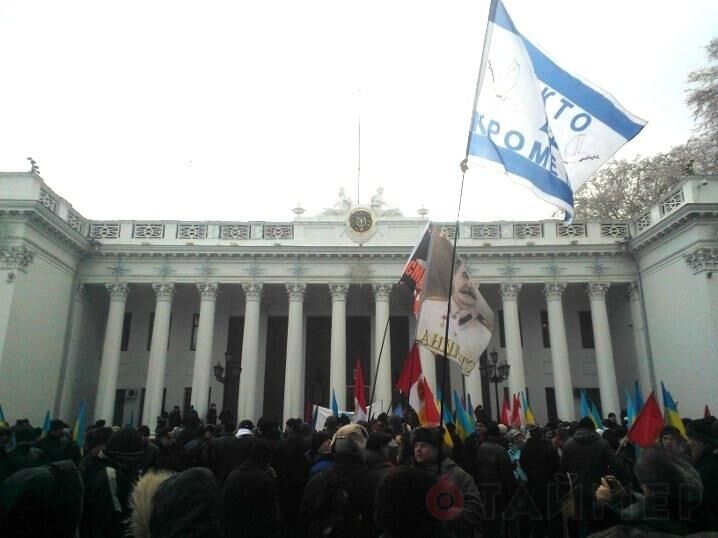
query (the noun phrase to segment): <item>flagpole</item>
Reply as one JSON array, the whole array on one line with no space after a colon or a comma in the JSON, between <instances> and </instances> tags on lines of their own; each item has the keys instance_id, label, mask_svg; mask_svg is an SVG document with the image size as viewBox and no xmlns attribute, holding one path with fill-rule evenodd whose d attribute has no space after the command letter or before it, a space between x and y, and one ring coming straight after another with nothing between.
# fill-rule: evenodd
<instances>
[{"instance_id":1,"label":"flagpole","mask_svg":"<svg viewBox=\"0 0 718 538\"><path fill-rule=\"evenodd\" d=\"M477 80L471 115L470 127L467 139L465 160L461 163L462 171L466 172L468 159L470 148L470 144L476 120L476 109L485 74L486 68L488 61L488 54L491 41L493 26L490 21L494 19L498 3L498 0L491 0L487 22L481 59Z\"/></svg>"},{"instance_id":2,"label":"flagpole","mask_svg":"<svg viewBox=\"0 0 718 538\"><path fill-rule=\"evenodd\" d=\"M461 205L466 171L468 170L468 158L472 133L475 125L476 117L475 112L485 74L493 26L490 21L494 18L499 0L491 0L487 22L482 54L472 108L470 128L468 133L465 158L460 165L462 174L452 252L451 269L449 279L446 324L444 342L444 361L442 365L441 385L442 395L439 414L440 418L439 428L443 427L444 407L444 401L448 355L449 322L451 313L451 299L453 291L453 279L455 267L457 244L459 234Z\"/></svg>"},{"instance_id":3,"label":"flagpole","mask_svg":"<svg viewBox=\"0 0 718 538\"><path fill-rule=\"evenodd\" d=\"M374 415L374 406L373 408L374 397L378 376L379 368L381 361L387 333L389 327L391 316L389 315L386 323L384 329L378 357L377 356L376 364L370 397L370 401L369 403L371 410L368 417L368 421L372 419ZM392 294L389 306L389 312L390 314L396 298L396 294ZM389 405L390 407L392 402L390 399Z\"/></svg>"}]
</instances>

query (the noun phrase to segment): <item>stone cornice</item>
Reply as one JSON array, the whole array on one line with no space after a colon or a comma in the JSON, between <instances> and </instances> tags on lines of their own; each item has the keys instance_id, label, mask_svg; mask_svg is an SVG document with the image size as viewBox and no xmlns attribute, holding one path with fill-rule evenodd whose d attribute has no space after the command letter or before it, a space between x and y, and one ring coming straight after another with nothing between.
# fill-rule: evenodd
<instances>
[{"instance_id":1,"label":"stone cornice","mask_svg":"<svg viewBox=\"0 0 718 538\"><path fill-rule=\"evenodd\" d=\"M70 248L79 254L83 255L93 250L94 243L72 228L56 214L37 201L14 201L4 201L0 207L0 216L10 220L23 220L37 227L65 246Z\"/></svg>"},{"instance_id":2,"label":"stone cornice","mask_svg":"<svg viewBox=\"0 0 718 538\"><path fill-rule=\"evenodd\" d=\"M714 203L689 203L680 207L665 217L655 225L634 237L630 241L630 245L632 249L639 252L651 246L655 243L670 236L678 229L691 222L706 218L709 219L718 219L718 206Z\"/></svg>"}]
</instances>

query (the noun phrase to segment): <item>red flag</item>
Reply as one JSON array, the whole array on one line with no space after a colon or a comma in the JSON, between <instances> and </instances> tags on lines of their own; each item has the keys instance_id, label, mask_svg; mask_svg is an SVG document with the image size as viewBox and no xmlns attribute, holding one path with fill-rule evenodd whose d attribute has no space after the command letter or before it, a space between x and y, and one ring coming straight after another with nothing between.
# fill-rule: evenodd
<instances>
[{"instance_id":1,"label":"red flag","mask_svg":"<svg viewBox=\"0 0 718 538\"><path fill-rule=\"evenodd\" d=\"M513 426L520 427L521 425L520 402L517 394L513 394L513 407L511 415L511 425Z\"/></svg>"},{"instance_id":2,"label":"red flag","mask_svg":"<svg viewBox=\"0 0 718 538\"><path fill-rule=\"evenodd\" d=\"M355 411L355 420L366 420L367 416L366 402L364 389L363 371L359 355L357 355L356 365L354 372L355 398L354 397Z\"/></svg>"},{"instance_id":3,"label":"red flag","mask_svg":"<svg viewBox=\"0 0 718 538\"><path fill-rule=\"evenodd\" d=\"M410 351L398 380L396 387L402 393L409 396L409 403L416 413L422 426L426 426L431 425L435 426L439 424L440 420L439 412L435 403L433 394L426 380L423 375L420 360L418 347L415 342Z\"/></svg>"},{"instance_id":4,"label":"red flag","mask_svg":"<svg viewBox=\"0 0 718 538\"><path fill-rule=\"evenodd\" d=\"M510 404L507 397L505 395L504 399L502 409L500 422L507 426L511 423L511 413Z\"/></svg>"},{"instance_id":5,"label":"red flag","mask_svg":"<svg viewBox=\"0 0 718 538\"><path fill-rule=\"evenodd\" d=\"M704 418L708 419L712 416L710 411L709 408L708 404L705 405L704 414Z\"/></svg>"},{"instance_id":6,"label":"red flag","mask_svg":"<svg viewBox=\"0 0 718 538\"><path fill-rule=\"evenodd\" d=\"M665 425L665 421L655 397L655 393L652 391L648 398L638 414L627 435L630 442L642 447L646 447L655 443Z\"/></svg>"}]
</instances>

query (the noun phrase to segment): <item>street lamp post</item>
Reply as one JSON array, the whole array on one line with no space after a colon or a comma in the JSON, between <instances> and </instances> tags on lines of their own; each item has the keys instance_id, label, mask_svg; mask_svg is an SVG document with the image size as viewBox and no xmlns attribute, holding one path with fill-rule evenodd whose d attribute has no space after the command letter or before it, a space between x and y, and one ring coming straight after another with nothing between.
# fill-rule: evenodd
<instances>
[{"instance_id":1,"label":"street lamp post","mask_svg":"<svg viewBox=\"0 0 718 538\"><path fill-rule=\"evenodd\" d=\"M496 412L497 422L501 422L498 392L498 384L508 379L509 375L510 365L504 361L498 364L498 353L495 349L489 354L490 356L491 362L480 366L480 372L482 376L488 378L489 381L495 385Z\"/></svg>"},{"instance_id":2,"label":"street lamp post","mask_svg":"<svg viewBox=\"0 0 718 538\"><path fill-rule=\"evenodd\" d=\"M239 361L234 361L232 353L228 351L225 354L225 361L227 373L226 378L224 375L225 369L218 360L213 368L214 374L217 381L224 384L228 378L237 378L240 376L242 369Z\"/></svg>"}]
</instances>

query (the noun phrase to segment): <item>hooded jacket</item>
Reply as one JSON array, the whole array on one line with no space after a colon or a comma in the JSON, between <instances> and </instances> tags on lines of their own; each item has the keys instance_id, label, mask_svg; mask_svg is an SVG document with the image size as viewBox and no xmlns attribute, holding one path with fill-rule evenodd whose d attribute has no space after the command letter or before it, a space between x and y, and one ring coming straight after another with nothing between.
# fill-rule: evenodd
<instances>
[{"instance_id":1,"label":"hooded jacket","mask_svg":"<svg viewBox=\"0 0 718 538\"><path fill-rule=\"evenodd\" d=\"M165 480L157 489L154 495L149 523L150 535L165 538L191 538L223 536L219 521L221 504L221 496L212 472L205 468L190 468Z\"/></svg>"},{"instance_id":2,"label":"hooded jacket","mask_svg":"<svg viewBox=\"0 0 718 538\"><path fill-rule=\"evenodd\" d=\"M131 535L135 538L150 538L149 526L153 503L153 499L156 492L160 485L173 474L167 471L151 471L146 474L138 481L133 490L130 499L130 508L132 511L130 522Z\"/></svg>"}]
</instances>

